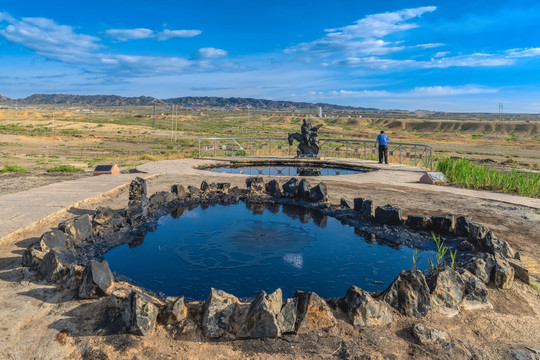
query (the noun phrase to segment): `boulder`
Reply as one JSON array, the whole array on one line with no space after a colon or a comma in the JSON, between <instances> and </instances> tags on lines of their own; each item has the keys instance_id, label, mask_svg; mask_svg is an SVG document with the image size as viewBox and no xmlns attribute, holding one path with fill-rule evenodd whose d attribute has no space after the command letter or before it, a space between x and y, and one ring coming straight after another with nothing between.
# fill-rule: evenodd
<instances>
[{"instance_id":1,"label":"boulder","mask_svg":"<svg viewBox=\"0 0 540 360\"><path fill-rule=\"evenodd\" d=\"M456 219L455 226L455 231L458 236L467 237L469 236L469 225L470 221L467 217L461 216Z\"/></svg>"},{"instance_id":2,"label":"boulder","mask_svg":"<svg viewBox=\"0 0 540 360\"><path fill-rule=\"evenodd\" d=\"M373 204L371 200L368 200L364 199L362 206L360 210L360 216L364 218L366 220L372 220L373 218Z\"/></svg>"},{"instance_id":3,"label":"boulder","mask_svg":"<svg viewBox=\"0 0 540 360\"><path fill-rule=\"evenodd\" d=\"M202 191L198 188L190 185L187 187L187 191L190 198L196 198L200 196L201 192Z\"/></svg>"},{"instance_id":4,"label":"boulder","mask_svg":"<svg viewBox=\"0 0 540 360\"><path fill-rule=\"evenodd\" d=\"M397 310L403 315L421 318L426 316L429 311L431 305L429 289L425 278L423 274L420 270L402 270L398 276L381 295L382 299L391 306Z\"/></svg>"},{"instance_id":5,"label":"boulder","mask_svg":"<svg viewBox=\"0 0 540 360\"><path fill-rule=\"evenodd\" d=\"M79 289L82 283L83 274L84 274L85 267L80 265L73 265L69 267L69 270L67 274L64 279L63 284L64 288L69 289Z\"/></svg>"},{"instance_id":6,"label":"boulder","mask_svg":"<svg viewBox=\"0 0 540 360\"><path fill-rule=\"evenodd\" d=\"M225 182L220 182L222 183L217 183L217 190L222 193L224 194L228 194L229 190L231 186L231 183Z\"/></svg>"},{"instance_id":7,"label":"boulder","mask_svg":"<svg viewBox=\"0 0 540 360\"><path fill-rule=\"evenodd\" d=\"M298 185L298 196L306 200L310 198L310 190L311 186L309 182L305 179L301 179Z\"/></svg>"},{"instance_id":8,"label":"boulder","mask_svg":"<svg viewBox=\"0 0 540 360\"><path fill-rule=\"evenodd\" d=\"M298 309L296 331L300 334L309 332L314 330L325 329L333 326L336 324L336 320L326 302L316 294L312 292L307 292L297 291L294 296L298 302Z\"/></svg>"},{"instance_id":9,"label":"boulder","mask_svg":"<svg viewBox=\"0 0 540 360\"><path fill-rule=\"evenodd\" d=\"M469 222L469 238L472 243L477 246L481 248L482 246L482 241L485 237L489 229L484 226L483 225L476 222Z\"/></svg>"},{"instance_id":10,"label":"boulder","mask_svg":"<svg viewBox=\"0 0 540 360\"><path fill-rule=\"evenodd\" d=\"M354 202L351 201L344 198L341 198L340 201L340 206L344 209L353 209L354 207Z\"/></svg>"},{"instance_id":11,"label":"boulder","mask_svg":"<svg viewBox=\"0 0 540 360\"><path fill-rule=\"evenodd\" d=\"M495 266L494 270L492 274L492 280L496 286L502 289L508 289L512 286L515 274L514 268L511 266L507 260L499 256L495 256Z\"/></svg>"},{"instance_id":12,"label":"boulder","mask_svg":"<svg viewBox=\"0 0 540 360\"><path fill-rule=\"evenodd\" d=\"M144 198L137 199L133 200L129 200L128 205L126 209L126 217L130 224L135 225L133 224L139 223L145 221L148 214L149 204L148 199L144 197Z\"/></svg>"},{"instance_id":13,"label":"boulder","mask_svg":"<svg viewBox=\"0 0 540 360\"><path fill-rule=\"evenodd\" d=\"M277 316L277 322L279 329L282 334L294 332L297 319L297 308L298 310L297 298L292 298L286 300Z\"/></svg>"},{"instance_id":14,"label":"boulder","mask_svg":"<svg viewBox=\"0 0 540 360\"><path fill-rule=\"evenodd\" d=\"M158 313L158 307L153 303L151 298L137 291L133 291L129 296L124 303L124 309L123 316L124 322L130 333L137 335L146 335L151 334L154 330Z\"/></svg>"},{"instance_id":15,"label":"boulder","mask_svg":"<svg viewBox=\"0 0 540 360\"><path fill-rule=\"evenodd\" d=\"M495 255L499 255L508 258L514 258L515 253L506 241L497 238L491 230L488 230L483 238L477 240L481 248L485 251L491 254Z\"/></svg>"},{"instance_id":16,"label":"boulder","mask_svg":"<svg viewBox=\"0 0 540 360\"><path fill-rule=\"evenodd\" d=\"M431 291L431 309L448 317L452 317L458 314L460 305L463 297L464 296L465 284L462 278L458 272L450 268L445 269L445 270L438 272L428 279L428 285Z\"/></svg>"},{"instance_id":17,"label":"boulder","mask_svg":"<svg viewBox=\"0 0 540 360\"><path fill-rule=\"evenodd\" d=\"M425 230L430 228L431 224L430 219L428 216L416 215L408 215L407 219L405 224L410 228L416 230Z\"/></svg>"},{"instance_id":18,"label":"boulder","mask_svg":"<svg viewBox=\"0 0 540 360\"><path fill-rule=\"evenodd\" d=\"M401 225L403 222L402 217L402 213L401 209L388 204L382 207L377 207L375 210L375 219L378 223L382 224L395 225Z\"/></svg>"},{"instance_id":19,"label":"boulder","mask_svg":"<svg viewBox=\"0 0 540 360\"><path fill-rule=\"evenodd\" d=\"M61 222L58 226L59 230L63 231L73 242L74 245L77 246L90 239L93 235L93 230L90 216L86 214Z\"/></svg>"},{"instance_id":20,"label":"boulder","mask_svg":"<svg viewBox=\"0 0 540 360\"><path fill-rule=\"evenodd\" d=\"M360 212L362 205L362 204L364 200L363 198L354 198L353 201L353 208L355 212Z\"/></svg>"},{"instance_id":21,"label":"boulder","mask_svg":"<svg viewBox=\"0 0 540 360\"><path fill-rule=\"evenodd\" d=\"M299 181L295 178L294 177L292 178L282 185L283 193L284 196L293 198L297 196L298 195L298 191Z\"/></svg>"},{"instance_id":22,"label":"boulder","mask_svg":"<svg viewBox=\"0 0 540 360\"><path fill-rule=\"evenodd\" d=\"M265 186L264 179L261 177L252 177L246 179L246 185L247 189L249 192L259 194L265 191Z\"/></svg>"},{"instance_id":23,"label":"boulder","mask_svg":"<svg viewBox=\"0 0 540 360\"><path fill-rule=\"evenodd\" d=\"M425 345L433 345L446 346L450 344L450 340L448 335L446 332L442 331L429 327L419 324L415 324L412 328L412 332L414 336L420 344Z\"/></svg>"},{"instance_id":24,"label":"boulder","mask_svg":"<svg viewBox=\"0 0 540 360\"><path fill-rule=\"evenodd\" d=\"M464 268L480 279L484 284L488 284L492 277L493 270L495 266L495 259L493 255L489 254L483 254L483 256L474 257L468 261L464 264Z\"/></svg>"},{"instance_id":25,"label":"boulder","mask_svg":"<svg viewBox=\"0 0 540 360\"><path fill-rule=\"evenodd\" d=\"M63 231L59 230L54 230L46 232L41 236L39 244L40 247L43 252L47 252L52 249L56 247L67 247L68 239L66 235Z\"/></svg>"},{"instance_id":26,"label":"boulder","mask_svg":"<svg viewBox=\"0 0 540 360\"><path fill-rule=\"evenodd\" d=\"M140 177L136 177L130 184L129 189L129 200L137 200L142 198L146 198L147 194L147 191L146 180Z\"/></svg>"},{"instance_id":27,"label":"boulder","mask_svg":"<svg viewBox=\"0 0 540 360\"><path fill-rule=\"evenodd\" d=\"M108 207L103 207L99 206L96 210L94 215L92 219L92 224L95 231L104 229L113 230L117 230L121 228L125 225L126 219L124 215L120 212L112 209Z\"/></svg>"},{"instance_id":28,"label":"boulder","mask_svg":"<svg viewBox=\"0 0 540 360\"><path fill-rule=\"evenodd\" d=\"M274 293L267 295L265 291L261 290L258 295L251 304L245 321L238 331L237 336L243 338L279 337L281 334L277 319L282 307L282 293L281 289L277 289Z\"/></svg>"},{"instance_id":29,"label":"boulder","mask_svg":"<svg viewBox=\"0 0 540 360\"><path fill-rule=\"evenodd\" d=\"M35 242L28 246L23 253L22 265L28 267L35 268L39 266L42 262L43 258L46 254L43 250L42 252L41 247L39 242Z\"/></svg>"},{"instance_id":30,"label":"boulder","mask_svg":"<svg viewBox=\"0 0 540 360\"><path fill-rule=\"evenodd\" d=\"M310 189L310 197L311 201L316 202L321 202L329 200L328 199L327 185L323 182L320 182L319 184L315 186Z\"/></svg>"},{"instance_id":31,"label":"boulder","mask_svg":"<svg viewBox=\"0 0 540 360\"><path fill-rule=\"evenodd\" d=\"M82 276L82 282L78 294L80 298L94 298L106 294L112 286L114 282L114 277L110 269L107 261L105 260L101 263L95 260L91 260L86 267Z\"/></svg>"},{"instance_id":32,"label":"boulder","mask_svg":"<svg viewBox=\"0 0 540 360\"><path fill-rule=\"evenodd\" d=\"M217 290L212 287L209 296L205 303L204 309L204 314L202 324L204 335L210 338L217 338L228 333L231 328L232 322L232 316L239 302L236 297L221 290Z\"/></svg>"},{"instance_id":33,"label":"boulder","mask_svg":"<svg viewBox=\"0 0 540 360\"><path fill-rule=\"evenodd\" d=\"M55 282L62 279L68 274L70 267L76 265L77 261L74 250L61 247L57 247L50 250L43 258L39 266L38 271L42 278L49 282Z\"/></svg>"},{"instance_id":34,"label":"boulder","mask_svg":"<svg viewBox=\"0 0 540 360\"><path fill-rule=\"evenodd\" d=\"M159 209L165 206L169 203L174 200L174 196L171 192L163 191L159 191L161 192L157 192L150 196L149 201L148 199L149 204L149 208L154 211Z\"/></svg>"},{"instance_id":35,"label":"boulder","mask_svg":"<svg viewBox=\"0 0 540 360\"><path fill-rule=\"evenodd\" d=\"M166 305L165 307L159 315L159 320L162 324L169 325L177 324L183 322L187 318L188 314L188 309L185 303L184 296L180 297L167 297L165 301Z\"/></svg>"},{"instance_id":36,"label":"boulder","mask_svg":"<svg viewBox=\"0 0 540 360\"><path fill-rule=\"evenodd\" d=\"M385 304L372 298L370 294L353 285L347 292L344 301L346 312L355 327L366 327L387 325L392 322L393 319L389 310Z\"/></svg>"},{"instance_id":37,"label":"boulder","mask_svg":"<svg viewBox=\"0 0 540 360\"><path fill-rule=\"evenodd\" d=\"M277 197L281 196L281 190L279 182L277 180L273 179L268 182L265 187L266 189L266 193L271 196Z\"/></svg>"},{"instance_id":38,"label":"boulder","mask_svg":"<svg viewBox=\"0 0 540 360\"><path fill-rule=\"evenodd\" d=\"M461 303L461 307L466 310L470 310L488 308L492 308L491 304L488 297L488 291L486 286L481 280L466 269L459 269L458 271L464 283L464 295Z\"/></svg>"},{"instance_id":39,"label":"boulder","mask_svg":"<svg viewBox=\"0 0 540 360\"><path fill-rule=\"evenodd\" d=\"M187 193L186 190L183 185L180 185L176 184L171 186L171 193L180 199L184 199L187 197Z\"/></svg>"},{"instance_id":40,"label":"boulder","mask_svg":"<svg viewBox=\"0 0 540 360\"><path fill-rule=\"evenodd\" d=\"M455 219L454 215L448 214L441 215L431 216L431 230L439 234L449 234L454 232L455 224Z\"/></svg>"},{"instance_id":41,"label":"boulder","mask_svg":"<svg viewBox=\"0 0 540 360\"><path fill-rule=\"evenodd\" d=\"M515 276L520 279L527 284L530 284L530 278L528 269L525 266L520 260L512 258L507 258L506 260L513 268L515 272Z\"/></svg>"},{"instance_id":42,"label":"boulder","mask_svg":"<svg viewBox=\"0 0 540 360\"><path fill-rule=\"evenodd\" d=\"M209 184L207 182L203 180L201 183L200 188L200 189L202 192L206 192L209 191Z\"/></svg>"}]
</instances>

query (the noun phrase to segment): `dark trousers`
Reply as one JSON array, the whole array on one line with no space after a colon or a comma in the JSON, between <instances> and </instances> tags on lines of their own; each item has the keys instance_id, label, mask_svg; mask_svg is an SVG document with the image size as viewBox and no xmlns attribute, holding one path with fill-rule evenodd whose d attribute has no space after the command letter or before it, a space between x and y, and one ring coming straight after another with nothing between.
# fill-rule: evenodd
<instances>
[{"instance_id":1,"label":"dark trousers","mask_svg":"<svg viewBox=\"0 0 540 360\"><path fill-rule=\"evenodd\" d=\"M382 163L383 161L383 155L384 157L385 163L388 164L388 150L386 145L379 145L378 149L379 151L379 163Z\"/></svg>"}]
</instances>

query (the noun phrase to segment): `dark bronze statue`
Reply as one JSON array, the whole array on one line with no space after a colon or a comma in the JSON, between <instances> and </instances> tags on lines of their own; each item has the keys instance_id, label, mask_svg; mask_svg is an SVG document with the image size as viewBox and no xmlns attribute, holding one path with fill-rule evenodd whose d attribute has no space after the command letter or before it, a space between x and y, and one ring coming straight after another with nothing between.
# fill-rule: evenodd
<instances>
[{"instance_id":1,"label":"dark bronze statue","mask_svg":"<svg viewBox=\"0 0 540 360\"><path fill-rule=\"evenodd\" d=\"M293 133L289 134L288 139L290 145L293 145L293 140L297 140L299 143L297 153L297 157L319 157L318 153L320 149L318 142L318 129L323 125L312 126L312 124L304 119L301 128L301 133Z\"/></svg>"}]
</instances>

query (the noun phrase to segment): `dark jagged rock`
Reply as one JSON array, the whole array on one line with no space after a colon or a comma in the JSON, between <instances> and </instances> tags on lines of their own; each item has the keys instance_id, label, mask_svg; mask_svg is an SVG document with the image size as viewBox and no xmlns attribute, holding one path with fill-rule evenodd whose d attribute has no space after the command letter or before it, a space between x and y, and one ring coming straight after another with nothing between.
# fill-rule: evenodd
<instances>
[{"instance_id":1,"label":"dark jagged rock","mask_svg":"<svg viewBox=\"0 0 540 360\"><path fill-rule=\"evenodd\" d=\"M469 225L470 221L467 217L463 216L461 216L456 219L455 228L456 233L458 236L467 237L469 236Z\"/></svg>"},{"instance_id":2,"label":"dark jagged rock","mask_svg":"<svg viewBox=\"0 0 540 360\"><path fill-rule=\"evenodd\" d=\"M222 183L217 183L217 190L224 194L228 194L229 190L231 186L231 183L225 182L220 182Z\"/></svg>"},{"instance_id":3,"label":"dark jagged rock","mask_svg":"<svg viewBox=\"0 0 540 360\"><path fill-rule=\"evenodd\" d=\"M512 286L515 274L514 268L509 264L507 260L499 256L495 256L495 266L494 270L492 274L492 280L496 286L502 289L508 289Z\"/></svg>"},{"instance_id":4,"label":"dark jagged rock","mask_svg":"<svg viewBox=\"0 0 540 360\"><path fill-rule=\"evenodd\" d=\"M360 210L360 216L364 218L365 220L369 220L373 219L373 204L371 200L368 200L364 199L362 206Z\"/></svg>"},{"instance_id":5,"label":"dark jagged rock","mask_svg":"<svg viewBox=\"0 0 540 360\"><path fill-rule=\"evenodd\" d=\"M312 292L307 292L297 291L294 297L297 298L298 304L298 315L296 327L296 331L300 334L309 332L314 330L325 329L333 326L336 324L336 320L326 302L316 294Z\"/></svg>"},{"instance_id":6,"label":"dark jagged rock","mask_svg":"<svg viewBox=\"0 0 540 360\"><path fill-rule=\"evenodd\" d=\"M129 191L129 200L136 200L147 197L147 191L146 180L140 177L136 177L130 184Z\"/></svg>"},{"instance_id":7,"label":"dark jagged rock","mask_svg":"<svg viewBox=\"0 0 540 360\"><path fill-rule=\"evenodd\" d=\"M93 228L95 233L106 230L114 231L124 227L126 223L126 219L123 213L125 211L116 211L108 207L103 207L99 206L96 210L94 215L92 219Z\"/></svg>"},{"instance_id":8,"label":"dark jagged rock","mask_svg":"<svg viewBox=\"0 0 540 360\"><path fill-rule=\"evenodd\" d=\"M24 251L23 256L22 265L28 267L35 268L39 266L42 262L43 258L46 254L46 252L42 251L39 242L34 242Z\"/></svg>"},{"instance_id":9,"label":"dark jagged rock","mask_svg":"<svg viewBox=\"0 0 540 360\"><path fill-rule=\"evenodd\" d=\"M69 270L67 274L64 279L63 284L64 288L69 289L79 289L82 283L83 276L85 268L84 266L78 265L73 265L69 267Z\"/></svg>"},{"instance_id":10,"label":"dark jagged rock","mask_svg":"<svg viewBox=\"0 0 540 360\"><path fill-rule=\"evenodd\" d=\"M493 255L489 254L484 254L482 257L478 256L474 257L463 266L474 275L480 279L484 284L488 284L492 277L493 270L495 266L495 259Z\"/></svg>"},{"instance_id":11,"label":"dark jagged rock","mask_svg":"<svg viewBox=\"0 0 540 360\"><path fill-rule=\"evenodd\" d=\"M166 304L164 309L160 313L158 319L160 323L167 325L177 324L182 322L187 319L188 313L188 309L185 303L184 296L180 297L167 297L165 301Z\"/></svg>"},{"instance_id":12,"label":"dark jagged rock","mask_svg":"<svg viewBox=\"0 0 540 360\"><path fill-rule=\"evenodd\" d=\"M351 201L344 198L341 198L340 201L340 206L345 209L353 209L354 207L354 203Z\"/></svg>"},{"instance_id":13,"label":"dark jagged rock","mask_svg":"<svg viewBox=\"0 0 540 360\"><path fill-rule=\"evenodd\" d=\"M124 309L123 316L124 322L130 333L137 335L146 335L151 334L154 330L158 313L158 307L153 303L151 298L143 294L136 291L133 291L127 298L124 304Z\"/></svg>"},{"instance_id":14,"label":"dark jagged rock","mask_svg":"<svg viewBox=\"0 0 540 360\"><path fill-rule=\"evenodd\" d=\"M293 177L294 178L292 178L282 185L283 193L284 196L293 198L297 196L298 194L298 189L299 183L298 179L297 179Z\"/></svg>"},{"instance_id":15,"label":"dark jagged rock","mask_svg":"<svg viewBox=\"0 0 540 360\"><path fill-rule=\"evenodd\" d=\"M173 194L180 199L185 199L187 196L186 190L183 185L180 185L176 184L171 186L171 193Z\"/></svg>"},{"instance_id":16,"label":"dark jagged rock","mask_svg":"<svg viewBox=\"0 0 540 360\"><path fill-rule=\"evenodd\" d=\"M455 219L454 215L448 214L441 215L431 216L431 230L436 233L443 234L449 234L454 232L455 223Z\"/></svg>"},{"instance_id":17,"label":"dark jagged rock","mask_svg":"<svg viewBox=\"0 0 540 360\"><path fill-rule=\"evenodd\" d=\"M82 282L78 294L80 298L94 298L106 294L114 282L114 278L107 261L105 260L101 263L95 260L91 260L86 267L82 276Z\"/></svg>"},{"instance_id":18,"label":"dark jagged rock","mask_svg":"<svg viewBox=\"0 0 540 360\"><path fill-rule=\"evenodd\" d=\"M55 282L65 277L68 273L71 266L76 265L77 261L74 250L60 247L56 247L49 251L43 258L39 266L38 271L42 278L49 282Z\"/></svg>"},{"instance_id":19,"label":"dark jagged rock","mask_svg":"<svg viewBox=\"0 0 540 360\"><path fill-rule=\"evenodd\" d=\"M393 319L389 310L386 304L372 298L370 294L355 286L351 286L348 290L344 299L345 309L354 326L360 327L381 326L391 323Z\"/></svg>"},{"instance_id":20,"label":"dark jagged rock","mask_svg":"<svg viewBox=\"0 0 540 360\"><path fill-rule=\"evenodd\" d=\"M172 193L165 191L160 191L162 192L157 192L151 196L150 197L148 201L149 205L149 210L154 211L162 208L174 200L174 197Z\"/></svg>"},{"instance_id":21,"label":"dark jagged rock","mask_svg":"<svg viewBox=\"0 0 540 360\"><path fill-rule=\"evenodd\" d=\"M311 188L310 193L310 197L311 201L316 202L318 202L327 201L328 197L327 187L325 183L324 182L320 182L319 184Z\"/></svg>"},{"instance_id":22,"label":"dark jagged rock","mask_svg":"<svg viewBox=\"0 0 540 360\"><path fill-rule=\"evenodd\" d=\"M201 182L200 189L202 192L207 192L209 189L209 184L205 181L204 180Z\"/></svg>"},{"instance_id":23,"label":"dark jagged rock","mask_svg":"<svg viewBox=\"0 0 540 360\"><path fill-rule=\"evenodd\" d=\"M212 338L217 338L229 333L232 323L232 316L239 302L236 297L221 290L217 290L212 287L209 296L205 303L205 307L202 325L205 336Z\"/></svg>"},{"instance_id":24,"label":"dark jagged rock","mask_svg":"<svg viewBox=\"0 0 540 360\"><path fill-rule=\"evenodd\" d=\"M465 310L469 310L486 308L490 308L492 307L489 301L487 287L481 280L466 269L459 269L458 271L464 283L464 295L462 300L461 305Z\"/></svg>"},{"instance_id":25,"label":"dark jagged rock","mask_svg":"<svg viewBox=\"0 0 540 360\"><path fill-rule=\"evenodd\" d=\"M306 200L310 198L310 190L311 186L309 182L305 179L301 179L298 185L298 196L301 198L306 199Z\"/></svg>"},{"instance_id":26,"label":"dark jagged rock","mask_svg":"<svg viewBox=\"0 0 540 360\"><path fill-rule=\"evenodd\" d=\"M377 207L375 210L375 221L382 224L395 225L401 225L403 222L402 217L402 213L401 209L388 204L382 207Z\"/></svg>"},{"instance_id":27,"label":"dark jagged rock","mask_svg":"<svg viewBox=\"0 0 540 360\"><path fill-rule=\"evenodd\" d=\"M187 188L188 192L188 196L191 198L196 198L200 196L201 191L199 188L189 185Z\"/></svg>"},{"instance_id":28,"label":"dark jagged rock","mask_svg":"<svg viewBox=\"0 0 540 360\"><path fill-rule=\"evenodd\" d=\"M361 210L362 204L364 200L363 198L354 198L353 201L353 208L355 212L360 212Z\"/></svg>"},{"instance_id":29,"label":"dark jagged rock","mask_svg":"<svg viewBox=\"0 0 540 360\"><path fill-rule=\"evenodd\" d=\"M431 291L431 309L436 312L452 317L458 314L461 301L464 295L465 284L459 273L452 269L448 268L435 274L427 280Z\"/></svg>"},{"instance_id":30,"label":"dark jagged rock","mask_svg":"<svg viewBox=\"0 0 540 360\"><path fill-rule=\"evenodd\" d=\"M281 333L278 323L277 317L281 310L282 304L282 294L281 289L277 289L274 293L268 295L262 289L251 304L245 321L238 332L236 336L243 338L279 337Z\"/></svg>"},{"instance_id":31,"label":"dark jagged rock","mask_svg":"<svg viewBox=\"0 0 540 360\"><path fill-rule=\"evenodd\" d=\"M426 316L430 309L431 303L429 289L424 276L420 270L402 270L400 274L392 283L381 295L382 299L402 314L408 316L412 316L420 318Z\"/></svg>"},{"instance_id":32,"label":"dark jagged rock","mask_svg":"<svg viewBox=\"0 0 540 360\"><path fill-rule=\"evenodd\" d=\"M86 214L87 215L82 215L75 218L64 221L59 224L58 228L66 234L72 240L74 245L77 246L90 239L93 235L93 230L90 216Z\"/></svg>"},{"instance_id":33,"label":"dark jagged rock","mask_svg":"<svg viewBox=\"0 0 540 360\"><path fill-rule=\"evenodd\" d=\"M496 237L491 230L487 230L484 237L476 240L480 244L481 249L494 255L499 255L508 258L514 258L515 252L511 248L507 242Z\"/></svg>"},{"instance_id":34,"label":"dark jagged rock","mask_svg":"<svg viewBox=\"0 0 540 360\"><path fill-rule=\"evenodd\" d=\"M430 223L431 225L430 219L429 217L420 215L409 215L407 218L406 222L406 226L407 226L412 229L417 230L425 230L430 228Z\"/></svg>"},{"instance_id":35,"label":"dark jagged rock","mask_svg":"<svg viewBox=\"0 0 540 360\"><path fill-rule=\"evenodd\" d=\"M39 244L42 251L47 252L52 249L56 247L67 247L68 243L68 239L66 235L63 231L56 230L46 232L41 236Z\"/></svg>"},{"instance_id":36,"label":"dark jagged rock","mask_svg":"<svg viewBox=\"0 0 540 360\"><path fill-rule=\"evenodd\" d=\"M469 222L469 238L472 243L480 248L482 248L482 242L486 235L489 230L489 229L484 226L481 224L474 222Z\"/></svg>"},{"instance_id":37,"label":"dark jagged rock","mask_svg":"<svg viewBox=\"0 0 540 360\"><path fill-rule=\"evenodd\" d=\"M259 194L263 193L265 190L265 186L264 179L261 177L252 177L247 179L246 180L246 186L248 191L252 193Z\"/></svg>"},{"instance_id":38,"label":"dark jagged rock","mask_svg":"<svg viewBox=\"0 0 540 360\"><path fill-rule=\"evenodd\" d=\"M134 225L145 221L148 214L149 208L149 202L147 198L143 197L143 198L131 200L128 202L128 206L126 209L126 217L128 221L132 225Z\"/></svg>"},{"instance_id":39,"label":"dark jagged rock","mask_svg":"<svg viewBox=\"0 0 540 360\"><path fill-rule=\"evenodd\" d=\"M279 182L277 180L273 179L268 182L265 187L266 187L266 193L271 196L276 197L282 196L281 195L281 190Z\"/></svg>"},{"instance_id":40,"label":"dark jagged rock","mask_svg":"<svg viewBox=\"0 0 540 360\"><path fill-rule=\"evenodd\" d=\"M281 309L277 317L277 321L279 329L282 334L294 332L297 319L297 298L292 298L286 300Z\"/></svg>"}]
</instances>

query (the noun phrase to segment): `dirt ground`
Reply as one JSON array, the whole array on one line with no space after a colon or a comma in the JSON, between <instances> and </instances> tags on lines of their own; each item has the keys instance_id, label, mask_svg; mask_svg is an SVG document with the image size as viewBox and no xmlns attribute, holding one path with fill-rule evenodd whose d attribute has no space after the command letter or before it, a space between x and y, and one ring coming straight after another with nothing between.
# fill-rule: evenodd
<instances>
[{"instance_id":1,"label":"dirt ground","mask_svg":"<svg viewBox=\"0 0 540 360\"><path fill-rule=\"evenodd\" d=\"M493 305L492 310L461 311L454 319L431 313L424 319L407 318L394 311L394 322L382 327L355 329L338 309L333 310L340 323L332 329L303 335L287 335L280 339L217 341L205 339L195 323L187 323L183 328L158 326L153 335L142 337L120 333L120 314L112 308L106 297L99 300L79 300L72 290L60 290L48 284L31 281L26 270L21 267L21 257L24 249L44 232L55 226L65 218L58 217L41 226L30 229L18 237L0 245L0 359L266 359L477 359L540 359L540 292L531 286L516 280L511 290L489 289L489 296ZM338 203L340 198L362 197L374 200L375 205L391 204L402 208L404 215L415 214L433 215L443 213L466 215L492 228L499 237L508 241L520 254L537 282L540 277L540 216L533 209L496 202L473 199L455 195L372 184L358 185L337 181L328 181L330 202ZM419 345L412 335L411 326L418 323L448 332L452 344L446 347ZM88 203L82 208L71 208L66 217L89 213L99 205L120 208L127 205L128 195L126 190L121 190L99 203ZM32 175L36 181L15 177L0 176L0 189L20 190L51 180L47 176ZM148 181L148 194L163 190L169 190L171 185L180 181L177 177L165 175ZM181 178L181 184L198 186L203 179L194 176ZM240 176L234 185L245 186Z\"/></svg>"}]
</instances>

